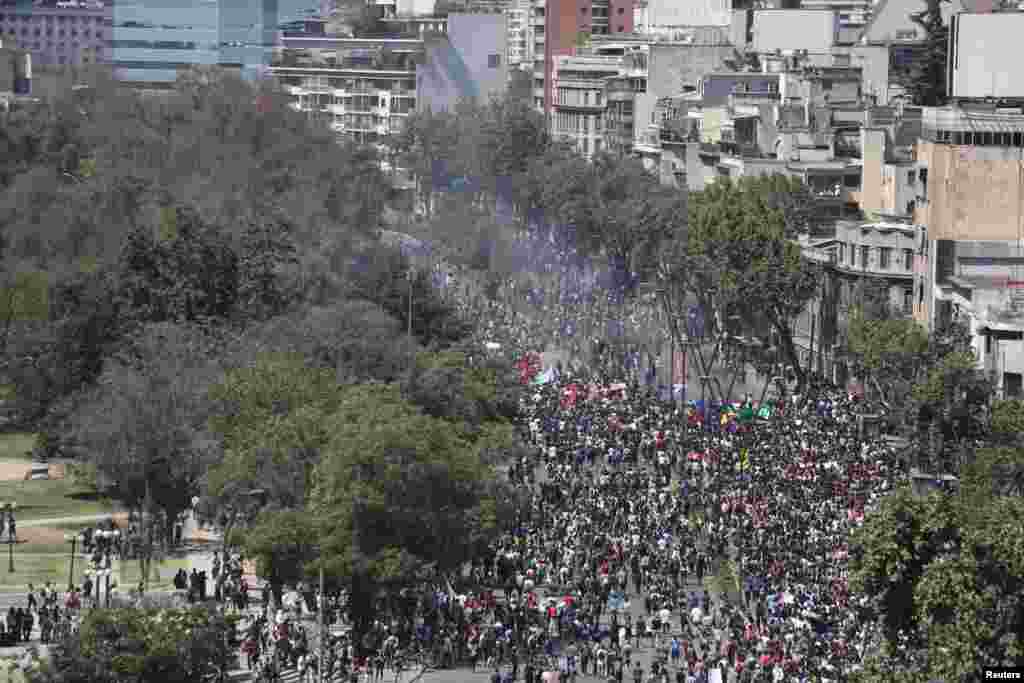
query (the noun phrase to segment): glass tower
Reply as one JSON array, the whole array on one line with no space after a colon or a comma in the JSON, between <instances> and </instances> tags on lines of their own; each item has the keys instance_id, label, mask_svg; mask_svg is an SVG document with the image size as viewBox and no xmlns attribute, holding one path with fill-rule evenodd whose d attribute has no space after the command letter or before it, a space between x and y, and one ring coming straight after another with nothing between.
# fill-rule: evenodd
<instances>
[{"instance_id":1,"label":"glass tower","mask_svg":"<svg viewBox=\"0 0 1024 683\"><path fill-rule=\"evenodd\" d=\"M238 68L247 77L257 76L268 63L279 25L290 18L305 16L320 4L317 0L283 0L279 6L279 0L114 0L111 60L117 76L120 80L158 85L173 83L179 71L193 65L222 65Z\"/></svg>"}]
</instances>

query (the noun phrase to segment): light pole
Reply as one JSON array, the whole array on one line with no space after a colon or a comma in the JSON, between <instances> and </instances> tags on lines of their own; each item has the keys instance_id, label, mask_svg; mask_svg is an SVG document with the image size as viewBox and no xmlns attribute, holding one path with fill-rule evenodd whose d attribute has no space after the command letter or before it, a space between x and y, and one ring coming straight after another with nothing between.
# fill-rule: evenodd
<instances>
[{"instance_id":1,"label":"light pole","mask_svg":"<svg viewBox=\"0 0 1024 683\"><path fill-rule=\"evenodd\" d=\"M74 585L73 581L74 573L74 564L78 541L81 540L84 542L84 537L81 533L73 534L66 534L64 536L64 541L72 543L69 561L69 570L68 591L72 590Z\"/></svg>"}]
</instances>

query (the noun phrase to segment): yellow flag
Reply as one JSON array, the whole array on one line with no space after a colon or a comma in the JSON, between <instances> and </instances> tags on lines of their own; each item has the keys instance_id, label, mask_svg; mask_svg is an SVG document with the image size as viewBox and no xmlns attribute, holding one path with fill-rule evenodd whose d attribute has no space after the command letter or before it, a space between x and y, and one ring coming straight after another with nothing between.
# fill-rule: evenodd
<instances>
[{"instance_id":1,"label":"yellow flag","mask_svg":"<svg viewBox=\"0 0 1024 683\"><path fill-rule=\"evenodd\" d=\"M749 459L748 455L749 453L747 448L743 448L741 451L740 463L741 467L741 471L749 470Z\"/></svg>"}]
</instances>

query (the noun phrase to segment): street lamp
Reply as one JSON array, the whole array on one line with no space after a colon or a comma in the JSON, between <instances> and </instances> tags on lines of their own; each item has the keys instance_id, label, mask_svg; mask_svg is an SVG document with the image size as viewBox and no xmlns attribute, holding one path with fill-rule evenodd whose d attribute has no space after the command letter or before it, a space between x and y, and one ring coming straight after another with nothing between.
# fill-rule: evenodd
<instances>
[{"instance_id":1,"label":"street lamp","mask_svg":"<svg viewBox=\"0 0 1024 683\"><path fill-rule=\"evenodd\" d=\"M69 571L68 590L71 591L74 585L73 581L74 571L74 564L78 541L82 541L84 545L84 535L80 533L76 534L72 534L64 533L64 541L72 543L69 561Z\"/></svg>"},{"instance_id":2,"label":"street lamp","mask_svg":"<svg viewBox=\"0 0 1024 683\"><path fill-rule=\"evenodd\" d=\"M107 568L98 568L91 571L96 580L97 599L95 599L98 607L100 603L100 589L105 583L105 606L110 608L110 585L111 569Z\"/></svg>"}]
</instances>

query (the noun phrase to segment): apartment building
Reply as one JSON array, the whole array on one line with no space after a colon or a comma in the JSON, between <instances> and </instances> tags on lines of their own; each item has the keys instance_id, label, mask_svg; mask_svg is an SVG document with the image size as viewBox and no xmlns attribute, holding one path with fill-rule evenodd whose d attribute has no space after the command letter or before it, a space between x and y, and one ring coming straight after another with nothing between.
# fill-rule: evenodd
<instances>
[{"instance_id":1,"label":"apartment building","mask_svg":"<svg viewBox=\"0 0 1024 683\"><path fill-rule=\"evenodd\" d=\"M621 68L621 59L613 56L556 56L553 82L554 98L551 109L550 123L553 137L571 141L579 153L588 158L601 151L604 145L604 128L606 113L608 79L619 77ZM619 97L615 102L632 101L631 92L627 84L625 91L630 94L625 98ZM624 108L617 106L612 109L621 114ZM613 87L619 95L621 91L617 83Z\"/></svg>"},{"instance_id":2,"label":"apartment building","mask_svg":"<svg viewBox=\"0 0 1024 683\"><path fill-rule=\"evenodd\" d=\"M291 95L295 109L326 118L337 133L363 143L380 143L390 134L400 131L409 114L416 109L417 63L423 60L425 49L423 39L364 39L329 37L315 38L285 37L275 53L270 70Z\"/></svg>"},{"instance_id":3,"label":"apartment building","mask_svg":"<svg viewBox=\"0 0 1024 683\"><path fill-rule=\"evenodd\" d=\"M439 110L453 107L461 97L485 99L504 90L508 79L505 61L505 17L500 14L451 14L447 19L447 31L413 39L324 37L284 37L274 55L270 71L288 89L296 109L325 117L338 134L366 144L383 144L388 136L401 130L410 113L418 108Z\"/></svg>"},{"instance_id":4,"label":"apartment building","mask_svg":"<svg viewBox=\"0 0 1024 683\"><path fill-rule=\"evenodd\" d=\"M634 0L532 0L532 27L534 38L534 100L540 110L551 116L555 96L553 80L557 57L577 55L588 46L591 36L632 34L634 30Z\"/></svg>"},{"instance_id":5,"label":"apartment building","mask_svg":"<svg viewBox=\"0 0 1024 683\"><path fill-rule=\"evenodd\" d=\"M915 318L930 328L956 318L968 324L975 339L975 350L996 383L1008 394L1019 394L1024 373L1024 183L1024 109L996 108L993 104L961 103L945 108L924 108L921 138L917 146L919 192L915 204L915 221L923 226L915 289Z\"/></svg>"},{"instance_id":6,"label":"apartment building","mask_svg":"<svg viewBox=\"0 0 1024 683\"><path fill-rule=\"evenodd\" d=\"M510 69L522 69L532 71L533 67L533 35L531 21L532 12L528 0L517 0L506 10L507 24L507 63Z\"/></svg>"},{"instance_id":7,"label":"apartment building","mask_svg":"<svg viewBox=\"0 0 1024 683\"><path fill-rule=\"evenodd\" d=\"M98 0L48 0L27 5L11 3L0 4L0 37L8 47L27 50L37 65L83 65L105 61L109 56L107 50L111 38L113 5Z\"/></svg>"},{"instance_id":8,"label":"apartment building","mask_svg":"<svg viewBox=\"0 0 1024 683\"><path fill-rule=\"evenodd\" d=\"M32 91L32 60L31 55L28 51L11 47L5 47L4 40L0 37L0 112L9 111L12 102L20 98L30 96Z\"/></svg>"}]
</instances>

